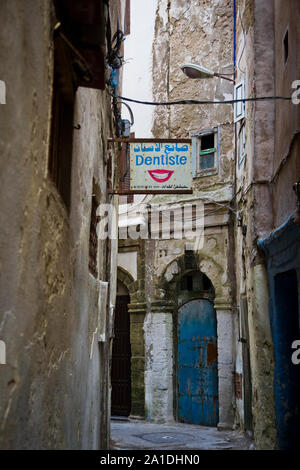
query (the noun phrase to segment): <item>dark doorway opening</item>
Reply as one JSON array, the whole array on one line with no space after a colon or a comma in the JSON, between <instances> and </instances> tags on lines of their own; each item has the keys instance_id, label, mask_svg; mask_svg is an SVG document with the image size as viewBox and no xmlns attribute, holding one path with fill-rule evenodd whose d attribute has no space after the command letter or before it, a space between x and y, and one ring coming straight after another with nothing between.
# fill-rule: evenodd
<instances>
[{"instance_id":1,"label":"dark doorway opening","mask_svg":"<svg viewBox=\"0 0 300 470\"><path fill-rule=\"evenodd\" d=\"M130 334L130 315L128 311L128 305L130 301L129 295L117 295L114 328L114 336L112 352L112 364L111 381L112 387L111 410L111 416L129 416L131 409L131 357Z\"/></svg>"},{"instance_id":2,"label":"dark doorway opening","mask_svg":"<svg viewBox=\"0 0 300 470\"><path fill-rule=\"evenodd\" d=\"M273 313L272 331L273 335L275 361L274 380L274 389L276 413L278 449L295 449L299 447L300 425L300 366L292 363L292 345L293 341L299 338L299 326L298 287L297 274L295 270L291 270L275 276L275 306Z\"/></svg>"}]
</instances>

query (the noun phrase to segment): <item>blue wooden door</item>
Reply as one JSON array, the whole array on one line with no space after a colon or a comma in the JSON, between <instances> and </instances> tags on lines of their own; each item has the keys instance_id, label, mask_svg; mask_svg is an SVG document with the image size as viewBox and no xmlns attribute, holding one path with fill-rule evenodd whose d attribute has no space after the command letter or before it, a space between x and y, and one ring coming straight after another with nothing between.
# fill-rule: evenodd
<instances>
[{"instance_id":1,"label":"blue wooden door","mask_svg":"<svg viewBox=\"0 0 300 470\"><path fill-rule=\"evenodd\" d=\"M177 361L178 369L177 373L178 387L178 419L183 422L209 426L216 426L218 421L218 381L217 358L217 332L216 317L213 305L209 300L203 299L197 299L184 304L179 310L178 314L177 351Z\"/></svg>"}]
</instances>

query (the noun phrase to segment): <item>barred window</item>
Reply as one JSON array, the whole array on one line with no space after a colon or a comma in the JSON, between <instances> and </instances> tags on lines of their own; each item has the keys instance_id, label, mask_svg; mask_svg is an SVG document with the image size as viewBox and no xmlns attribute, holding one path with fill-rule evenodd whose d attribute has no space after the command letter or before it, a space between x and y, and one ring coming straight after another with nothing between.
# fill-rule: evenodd
<instances>
[{"instance_id":1,"label":"barred window","mask_svg":"<svg viewBox=\"0 0 300 470\"><path fill-rule=\"evenodd\" d=\"M54 40L54 74L53 97L51 139L49 161L48 167L49 169L49 174L68 210L70 209L71 176L72 156L73 125L74 103L74 90L73 86L71 64L66 50L66 46L59 37Z\"/></svg>"}]
</instances>

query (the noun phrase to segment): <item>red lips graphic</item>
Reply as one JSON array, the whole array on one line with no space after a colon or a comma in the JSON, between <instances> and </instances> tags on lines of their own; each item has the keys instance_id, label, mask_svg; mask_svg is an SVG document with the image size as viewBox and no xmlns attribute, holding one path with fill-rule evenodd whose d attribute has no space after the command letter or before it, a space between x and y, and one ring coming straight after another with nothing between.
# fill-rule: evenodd
<instances>
[{"instance_id":1,"label":"red lips graphic","mask_svg":"<svg viewBox=\"0 0 300 470\"><path fill-rule=\"evenodd\" d=\"M158 169L156 170L148 170L148 172L152 178L154 180L159 183L162 183L168 181L174 172L174 171ZM163 175L167 175L165 177L161 176Z\"/></svg>"}]
</instances>

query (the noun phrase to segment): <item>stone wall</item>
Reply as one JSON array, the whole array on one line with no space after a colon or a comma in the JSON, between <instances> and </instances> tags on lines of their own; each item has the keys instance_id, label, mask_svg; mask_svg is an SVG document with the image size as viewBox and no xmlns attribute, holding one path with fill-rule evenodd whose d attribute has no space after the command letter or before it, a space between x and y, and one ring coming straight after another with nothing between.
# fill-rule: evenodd
<instances>
[{"instance_id":1,"label":"stone wall","mask_svg":"<svg viewBox=\"0 0 300 470\"><path fill-rule=\"evenodd\" d=\"M236 237L237 304L241 309L241 297L247 298L248 310L249 343L251 367L253 430L256 446L260 449L273 449L276 445L276 433L273 380L274 376L274 355L269 312L269 282L265 257L258 249L257 240L265 237L288 218L296 207L296 198L291 188L299 176L299 169L296 162L298 145L296 133L299 122L298 110L293 104L270 101L264 103L247 103L245 125L246 133L246 154L242 163L237 162L236 167L238 220L235 227ZM295 33L296 10L294 1L284 2L269 0L252 2L241 0L237 2L237 61L236 68L238 81L246 77L246 96L291 96L291 80L296 78ZM291 28L290 49L290 62L283 71L283 38L288 22ZM236 369L243 374L242 357L242 344L236 342ZM237 420L244 426L244 398L237 403L238 407ZM237 124L236 135L241 125Z\"/></svg>"},{"instance_id":2,"label":"stone wall","mask_svg":"<svg viewBox=\"0 0 300 470\"><path fill-rule=\"evenodd\" d=\"M130 332L131 354L131 411L130 416L133 418L145 418L145 347L144 324L146 312L145 289L145 260L144 245L141 240L119 240L118 268L118 279L127 287L130 297L129 311L130 317Z\"/></svg>"},{"instance_id":3,"label":"stone wall","mask_svg":"<svg viewBox=\"0 0 300 470\"><path fill-rule=\"evenodd\" d=\"M154 72L153 93L155 99L169 101L188 99L198 99L224 101L232 96L234 86L229 81L216 79L200 80L191 80L184 75L180 67L184 63L191 62L200 64L217 72L232 73L233 54L232 50L233 36L232 2L225 0L219 2L195 0L188 3L178 0L166 1L162 0L158 2L153 50L153 68ZM213 175L193 179L194 196L155 196L151 202L164 205L176 201L183 206L186 199L204 201L205 222L204 241L203 247L195 253L197 260L195 268L206 274L211 281L216 292L215 306L223 304L228 308L231 316L233 285L231 260L230 227L230 219L226 210L214 212L215 207L212 201L218 201L226 207L232 196L234 168L232 107L227 105L185 105L175 105L155 109L152 131L155 137L186 138L193 132L219 126L220 152L217 172ZM180 263L189 247L188 240L154 240L146 243L149 262L147 285L157 286L148 293L148 310L145 328L148 333L146 344L148 387L148 412L152 419L169 421L176 418L176 396L177 392L176 373L177 310L178 302L174 284L186 273L186 268ZM232 379L232 332L231 318L227 328L223 329L223 333L228 334L230 354L225 359L223 338L221 333L219 364L220 405L220 426L231 427L233 398ZM159 387L155 378L160 368L162 372ZM222 363L228 366L225 373ZM224 388L223 379L228 381ZM160 338L156 336L160 329Z\"/></svg>"},{"instance_id":4,"label":"stone wall","mask_svg":"<svg viewBox=\"0 0 300 470\"><path fill-rule=\"evenodd\" d=\"M99 275L97 280L88 270L91 203L94 186L99 188L99 202L107 202L107 173L109 152L114 161L113 149L108 152L107 141L113 131L109 96L103 91L80 88L76 92L74 126L80 124L80 129L74 130L71 187L71 205L69 214L48 173L53 71L53 27L55 23L55 12L51 1L29 0L25 2L10 0L1 3L1 26L0 75L7 85L7 103L1 107L0 123L1 129L0 143L2 159L0 194L1 206L0 263L1 269L0 335L7 345L7 365L1 365L0 376L1 399L0 404L0 447L4 449L88 449L107 448L109 440L109 341L98 343L98 319L109 314L99 310L99 280L111 281L108 305L113 304L116 290L116 246L106 243L99 243ZM119 3L115 3L111 16L114 22L119 15Z\"/></svg>"},{"instance_id":5,"label":"stone wall","mask_svg":"<svg viewBox=\"0 0 300 470\"><path fill-rule=\"evenodd\" d=\"M189 62L200 64L216 72L233 73L233 9L231 0L223 0L217 3L213 1L193 0L187 5L183 0L173 0L169 2L162 0L158 2L153 49L153 95L156 101L172 101L186 99L223 101L231 97L233 92L233 86L230 81L218 79L193 80L186 77L180 68L182 64ZM167 107L155 107L154 120L152 130L154 137L161 138L188 138L191 132L220 126L220 168L217 175L194 180L194 192L217 191L222 185L231 187L234 173L232 106L226 105L174 105Z\"/></svg>"},{"instance_id":6,"label":"stone wall","mask_svg":"<svg viewBox=\"0 0 300 470\"><path fill-rule=\"evenodd\" d=\"M195 268L208 275L216 291L216 307L220 330L219 354L220 406L220 426L231 427L233 422L233 398L232 302L234 287L234 275L232 249L231 218L228 208L233 192L234 165L232 107L227 105L195 106L174 106L155 107L152 133L155 138L188 138L191 132L219 126L220 151L218 169L213 175L193 179L194 196L154 196L150 202L163 208L175 201L183 206L187 198L204 203L205 219L204 247L196 252L197 261ZM233 15L232 2L228 0L214 1L194 0L188 3L180 0L158 0L157 6L153 48L153 97L155 101L162 101L186 99L203 99L221 101L232 97L233 85L229 81L216 79L206 80L189 80L179 67L185 62L197 62L218 72L233 73ZM170 422L177 418L176 403L176 358L177 312L178 304L176 284L187 271L183 260L190 245L189 240L173 240L153 239L140 242L144 245L145 272L141 273L146 303L146 313L144 325L145 383L145 416L151 421ZM122 244L122 257L126 250Z\"/></svg>"},{"instance_id":7,"label":"stone wall","mask_svg":"<svg viewBox=\"0 0 300 470\"><path fill-rule=\"evenodd\" d=\"M277 102L275 108L275 145L274 160L272 172L272 181L274 185L273 210L274 212L274 228L278 227L285 222L290 214L296 210L297 206L297 200L293 188L294 182L299 181L300 173L300 161L299 157L300 149L300 106L287 102ZM275 52L276 56L275 67L275 73L276 95L281 96L290 96L295 90L295 81L300 80L300 60L298 46L300 39L300 34L298 26L299 22L299 6L297 0L289 0L287 3L281 0L275 2L274 26L275 30ZM283 44L286 33L288 33L288 55L286 63L284 58ZM281 126L284 121L285 125ZM281 197L284 193L285 197Z\"/></svg>"}]
</instances>

